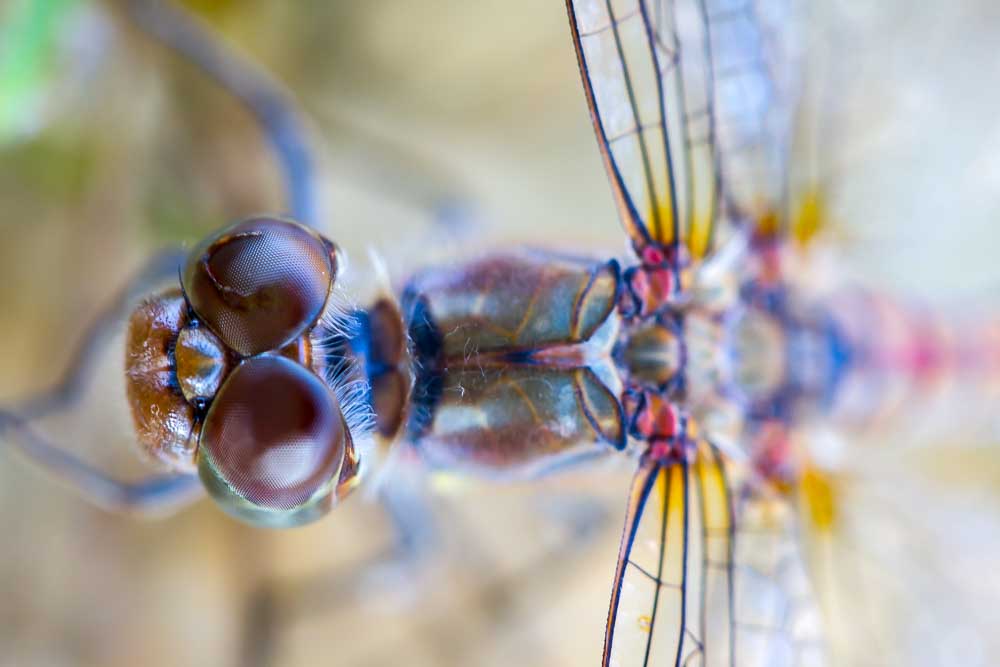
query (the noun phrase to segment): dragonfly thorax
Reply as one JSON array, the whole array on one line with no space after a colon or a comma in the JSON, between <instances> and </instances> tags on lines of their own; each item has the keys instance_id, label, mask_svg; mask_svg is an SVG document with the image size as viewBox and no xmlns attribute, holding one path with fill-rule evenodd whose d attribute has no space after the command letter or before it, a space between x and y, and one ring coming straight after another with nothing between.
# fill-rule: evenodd
<instances>
[{"instance_id":1,"label":"dragonfly thorax","mask_svg":"<svg viewBox=\"0 0 1000 667\"><path fill-rule=\"evenodd\" d=\"M653 317L637 319L623 329L622 338L615 356L625 375L631 383L644 388L667 392L677 384L681 378L686 354L685 349L683 331L677 315L669 312L665 312Z\"/></svg>"},{"instance_id":2,"label":"dragonfly thorax","mask_svg":"<svg viewBox=\"0 0 1000 667\"><path fill-rule=\"evenodd\" d=\"M625 318L648 317L680 304L691 281L690 263L686 249L682 247L666 247L655 244L644 246L640 253L640 263L624 272L623 288L619 302L619 311Z\"/></svg>"}]
</instances>

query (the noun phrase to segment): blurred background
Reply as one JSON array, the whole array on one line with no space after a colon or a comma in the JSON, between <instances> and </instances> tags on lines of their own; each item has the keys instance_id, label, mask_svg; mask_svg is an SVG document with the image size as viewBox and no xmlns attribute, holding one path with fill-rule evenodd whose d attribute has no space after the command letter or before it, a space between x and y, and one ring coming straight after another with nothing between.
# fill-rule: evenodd
<instances>
[{"instance_id":1,"label":"blurred background","mask_svg":"<svg viewBox=\"0 0 1000 667\"><path fill-rule=\"evenodd\" d=\"M14 455L2 451L0 465L0 665L572 665L597 663L630 471L626 460L542 484L446 484L422 501L435 518L435 549L425 569L378 567L394 536L381 508L356 496L316 525L289 531L256 530L231 520L208 502L157 521L112 515L90 507ZM183 4L227 42L265 67L293 93L310 119L321 161L322 231L344 247L352 261L347 280L353 296L361 301L375 289L368 249L378 250L393 282L434 257L516 242L621 252L623 242L582 95L563 3L526 0L315 2L187 0ZM235 102L189 65L134 28L116 3L85 0L0 0L0 377L0 403L8 403L51 385L71 358L81 332L157 248L194 241L228 220L284 208L280 178L253 122ZM845 278L911 298L984 311L994 308L1000 274L994 216L1000 209L1000 130L994 81L1000 80L1000 11L991 2L870 3L840 10L830 58L836 63L838 119L829 165L836 244ZM996 572L1000 474L989 431L974 438L944 437L916 449L880 433L878 454L859 456L845 499L845 522L854 521L840 553L850 582L872 591L864 624L883 641L844 652L843 664L990 664L1000 577ZM137 474L122 393L120 343L110 341L82 405L50 430L65 445L113 470ZM441 216L442 200L462 202L462 215Z\"/></svg>"}]
</instances>

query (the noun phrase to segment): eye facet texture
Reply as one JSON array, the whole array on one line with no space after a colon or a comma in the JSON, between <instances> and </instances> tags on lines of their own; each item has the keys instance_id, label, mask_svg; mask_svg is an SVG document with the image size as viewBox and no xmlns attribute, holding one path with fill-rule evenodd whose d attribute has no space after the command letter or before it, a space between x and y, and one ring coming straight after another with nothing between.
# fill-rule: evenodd
<instances>
[{"instance_id":1,"label":"eye facet texture","mask_svg":"<svg viewBox=\"0 0 1000 667\"><path fill-rule=\"evenodd\" d=\"M274 511L294 510L314 498L318 493L335 485L343 463L347 435L340 409L333 394L314 373L284 357L266 355L245 360L227 378L206 416L200 439L200 467L228 487L226 491L258 508Z\"/></svg>"},{"instance_id":2,"label":"eye facet texture","mask_svg":"<svg viewBox=\"0 0 1000 667\"><path fill-rule=\"evenodd\" d=\"M329 244L311 230L294 222L268 218L257 218L235 224L208 238L191 253L184 270L183 284L186 295L197 316L215 332L225 344L242 356L250 356L272 350L288 343L314 325L321 315L336 274L335 257Z\"/></svg>"}]
</instances>

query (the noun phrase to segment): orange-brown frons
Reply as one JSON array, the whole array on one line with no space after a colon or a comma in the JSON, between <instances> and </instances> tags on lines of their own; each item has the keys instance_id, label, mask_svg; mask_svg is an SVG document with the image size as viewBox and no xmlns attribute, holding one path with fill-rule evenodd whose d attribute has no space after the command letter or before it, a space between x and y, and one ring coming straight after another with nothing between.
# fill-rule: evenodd
<instances>
[{"instance_id":1,"label":"orange-brown frons","mask_svg":"<svg viewBox=\"0 0 1000 667\"><path fill-rule=\"evenodd\" d=\"M127 396L139 442L146 453L154 459L176 470L194 471L199 429L194 409L185 399L177 384L172 358L172 347L175 343L179 332L187 322L187 306L180 290L170 290L147 300L133 312L128 322L125 367Z\"/></svg>"}]
</instances>

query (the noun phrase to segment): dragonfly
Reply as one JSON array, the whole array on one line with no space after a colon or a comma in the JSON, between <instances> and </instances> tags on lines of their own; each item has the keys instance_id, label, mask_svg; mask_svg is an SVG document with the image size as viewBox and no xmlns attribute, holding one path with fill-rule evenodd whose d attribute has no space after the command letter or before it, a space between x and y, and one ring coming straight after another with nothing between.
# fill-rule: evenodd
<instances>
[{"instance_id":1,"label":"dragonfly","mask_svg":"<svg viewBox=\"0 0 1000 667\"><path fill-rule=\"evenodd\" d=\"M777 486L799 481L788 452L786 424L836 390L853 342L822 313L794 307L780 254L791 232L777 223L785 165L781 109L747 96L760 90L729 91L731 82L773 84L751 47L762 37L752 6L680 1L623 3L567 2L571 34L600 151L630 249L627 257L593 258L539 251L512 252L427 268L365 308L353 308L337 286L344 262L337 244L315 231L308 156L294 114L259 114L287 175L291 219L273 216L240 221L212 235L184 257L164 260L173 286L146 299L129 318L126 383L138 441L145 454L172 472L129 488L106 479L32 437L29 418L46 405L4 416L4 426L35 459L62 472L112 505L183 503L204 488L225 511L256 525L283 527L317 520L370 477L387 442L411 448L433 468L496 478L543 477L596 458L625 455L636 461L604 640L603 664L814 664L823 658L794 531L797 518ZM267 82L228 78L217 52L185 32L180 50L260 111L286 108L280 96L253 97ZM713 419L734 405L738 423L718 426ZM745 53L733 43L750 49L750 62L726 62Z\"/></svg>"}]
</instances>

